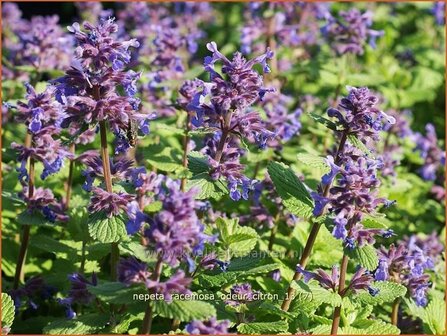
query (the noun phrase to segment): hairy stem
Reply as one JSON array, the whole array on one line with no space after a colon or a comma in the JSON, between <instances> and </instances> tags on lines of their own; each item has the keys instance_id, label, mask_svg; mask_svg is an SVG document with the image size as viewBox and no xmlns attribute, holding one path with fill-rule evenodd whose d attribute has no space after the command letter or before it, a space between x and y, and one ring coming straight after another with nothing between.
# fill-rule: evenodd
<instances>
[{"instance_id":1,"label":"hairy stem","mask_svg":"<svg viewBox=\"0 0 447 336\"><path fill-rule=\"evenodd\" d=\"M65 197L64 208L68 210L71 197L72 188L73 176L75 164L75 162L73 158L71 161L70 159L69 169L69 173L66 185L66 195ZM72 143L69 149L70 153L74 154L75 152L75 145L76 144Z\"/></svg>"},{"instance_id":2,"label":"hairy stem","mask_svg":"<svg viewBox=\"0 0 447 336\"><path fill-rule=\"evenodd\" d=\"M305 268L309 260L312 249L315 242L321 226L321 223L311 220L312 226L311 231L307 240L301 257L299 262L302 267ZM335 155L334 162L337 166L340 163L341 155L344 150L349 130L345 130L341 135L340 142ZM288 311L295 294L295 291L290 284L287 293L281 307L283 311ZM330 183L323 188L323 196L326 197L328 196L331 185ZM302 274L298 272L295 272L293 280L296 281L301 280Z\"/></svg>"},{"instance_id":3,"label":"hairy stem","mask_svg":"<svg viewBox=\"0 0 447 336\"><path fill-rule=\"evenodd\" d=\"M187 111L187 116L185 126L185 133L183 139L183 151L182 164L185 169L188 167L188 145L190 140L189 136L190 126L190 115ZM181 182L181 189L184 193L185 190L186 184L186 177L182 177Z\"/></svg>"},{"instance_id":4,"label":"hairy stem","mask_svg":"<svg viewBox=\"0 0 447 336\"><path fill-rule=\"evenodd\" d=\"M343 296L344 291L345 287L345 282L347 269L349 258L346 254L344 254L342 260L340 270L339 286L338 291L339 295ZM340 323L340 319L341 311L342 306L340 305L334 309L333 319L332 324L331 331L331 335L337 335L338 329Z\"/></svg>"},{"instance_id":5,"label":"hairy stem","mask_svg":"<svg viewBox=\"0 0 447 336\"><path fill-rule=\"evenodd\" d=\"M23 225L23 232L21 240L19 253L14 276L13 288L16 289L19 287L20 280L24 278L24 274L23 269L25 262L30 236L30 225ZM29 169L28 192L28 196L30 200L33 196L34 192L35 174L35 160L31 157L29 161Z\"/></svg>"},{"instance_id":6,"label":"hairy stem","mask_svg":"<svg viewBox=\"0 0 447 336\"><path fill-rule=\"evenodd\" d=\"M400 299L398 298L397 297L393 303L392 308L391 319L391 323L396 326L398 325L398 315L400 303Z\"/></svg>"},{"instance_id":7,"label":"hairy stem","mask_svg":"<svg viewBox=\"0 0 447 336\"><path fill-rule=\"evenodd\" d=\"M142 330L142 334L149 335L151 331L152 324L153 318L153 311L151 306L151 302L149 302L146 308L145 314L144 316ZM159 281L162 269L162 260L161 256L159 256L156 264L154 270L152 278L153 281ZM154 290L150 288L149 292L150 294L154 294Z\"/></svg>"}]
</instances>

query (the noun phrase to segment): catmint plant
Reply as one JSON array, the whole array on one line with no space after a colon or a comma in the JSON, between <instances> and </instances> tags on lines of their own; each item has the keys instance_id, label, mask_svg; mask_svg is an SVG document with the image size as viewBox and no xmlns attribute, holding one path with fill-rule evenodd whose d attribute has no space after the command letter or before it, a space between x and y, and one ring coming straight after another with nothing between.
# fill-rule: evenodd
<instances>
[{"instance_id":1,"label":"catmint plant","mask_svg":"<svg viewBox=\"0 0 447 336\"><path fill-rule=\"evenodd\" d=\"M227 181L230 196L233 200L248 199L248 194L252 184L249 178L243 175L243 167L239 162L242 151L239 147L239 141L247 140L256 143L260 148L264 148L268 140L273 138L275 134L265 128L264 123L257 112L247 112L247 108L273 90L263 87L262 77L252 69L255 64L260 63L264 72L271 72L266 62L273 57L273 53L270 49L264 54L248 61L239 52L235 53L231 61L218 51L216 42L209 42L206 48L214 54L205 58L205 70L210 74L210 82L202 84L201 88L194 96L188 107L189 111L192 115L191 123L196 127L203 127L216 130L215 135L207 137L205 150L211 170L210 174L213 179L224 177ZM221 76L214 68L215 63L219 61L223 63Z\"/></svg>"},{"instance_id":2,"label":"catmint plant","mask_svg":"<svg viewBox=\"0 0 447 336\"><path fill-rule=\"evenodd\" d=\"M65 159L73 157L61 141L55 137L60 131L60 126L63 116L63 108L55 99L55 87L48 87L43 93L37 93L30 84L26 84L27 102L18 102L15 108L17 113L17 122L24 123L30 136L30 142L28 146L12 142L11 146L17 153L17 158L20 165L17 169L19 174L18 178L23 188L19 195L25 203L27 208L24 213L28 220L33 216L41 216L42 220L51 222L64 221L68 218L64 213L61 203L55 199L53 192L49 189L40 187L36 188L36 163L40 163L44 166L40 177L43 181L50 175L57 173L62 167ZM20 249L14 277L14 289L18 289L30 237L31 226L24 221Z\"/></svg>"},{"instance_id":3,"label":"catmint plant","mask_svg":"<svg viewBox=\"0 0 447 336\"><path fill-rule=\"evenodd\" d=\"M136 91L136 83L140 75L132 70L124 71L125 65L131 61L131 49L139 46L139 42L133 39L125 41L116 40L117 25L111 17L95 25L85 22L82 28L77 22L68 28L78 43L74 53L78 63L67 71L65 76L55 80L59 102L64 104L66 116L61 124L63 128L75 125L80 128L92 129L99 126L101 145L102 174L104 181L103 186L91 187L91 181L92 177L88 171L83 175L87 175L86 189L92 189L93 195L90 202L89 209L93 218L101 217L110 218L119 216L126 211L128 203L136 197L125 192L114 192L107 137L108 129L115 135L115 153L125 152L131 147L134 140L134 132L140 129L143 134L149 133L149 120L154 117L138 113L139 99L135 97ZM116 279L116 267L119 257L119 252L117 243L118 237L112 237L111 273L112 279ZM123 89L125 95L119 94L118 87Z\"/></svg>"}]
</instances>

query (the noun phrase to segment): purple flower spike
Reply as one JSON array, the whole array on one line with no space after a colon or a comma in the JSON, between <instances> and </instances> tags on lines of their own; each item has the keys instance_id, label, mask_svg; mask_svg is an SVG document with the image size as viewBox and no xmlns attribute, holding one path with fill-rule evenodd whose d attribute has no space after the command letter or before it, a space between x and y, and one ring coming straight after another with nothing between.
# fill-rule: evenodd
<instances>
[{"instance_id":1,"label":"purple flower spike","mask_svg":"<svg viewBox=\"0 0 447 336\"><path fill-rule=\"evenodd\" d=\"M185 329L189 334L194 335L224 335L229 333L228 330L230 324L230 320L224 320L219 322L215 317L211 317L208 321L201 321L195 320L186 325Z\"/></svg>"}]
</instances>

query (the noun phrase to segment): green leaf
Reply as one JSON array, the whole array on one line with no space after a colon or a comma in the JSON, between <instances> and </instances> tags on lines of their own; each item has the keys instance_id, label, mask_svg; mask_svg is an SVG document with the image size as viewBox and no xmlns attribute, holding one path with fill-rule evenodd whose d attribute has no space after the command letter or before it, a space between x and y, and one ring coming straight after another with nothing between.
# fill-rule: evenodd
<instances>
[{"instance_id":1,"label":"green leaf","mask_svg":"<svg viewBox=\"0 0 447 336\"><path fill-rule=\"evenodd\" d=\"M445 301L437 297L433 297L431 301L428 305L424 310L424 315L422 319L427 326L434 335L445 335L446 310L446 306Z\"/></svg>"},{"instance_id":2,"label":"green leaf","mask_svg":"<svg viewBox=\"0 0 447 336\"><path fill-rule=\"evenodd\" d=\"M299 217L306 218L311 217L314 206L313 200L303 184L289 167L281 163L275 162L270 162L267 167L268 171L277 191L281 197L284 205L291 213Z\"/></svg>"},{"instance_id":3,"label":"green leaf","mask_svg":"<svg viewBox=\"0 0 447 336\"><path fill-rule=\"evenodd\" d=\"M231 256L240 257L244 256L254 249L256 245L258 238L259 238L257 232L253 228L247 227L239 227L227 238L226 243L227 244L231 254Z\"/></svg>"},{"instance_id":4,"label":"green leaf","mask_svg":"<svg viewBox=\"0 0 447 336\"><path fill-rule=\"evenodd\" d=\"M89 231L90 235L93 239L103 243L109 243L118 242L127 239L127 234L125 221L122 215L107 217L104 212L99 212L91 215L88 220Z\"/></svg>"},{"instance_id":5,"label":"green leaf","mask_svg":"<svg viewBox=\"0 0 447 336\"><path fill-rule=\"evenodd\" d=\"M148 294L147 290L142 286L133 286L129 287L121 283L117 282L104 282L106 283L101 283L96 286L88 285L88 291L93 294L99 299L105 302L117 304L125 304L136 303L141 304L141 300L138 298L142 298L141 294L142 295Z\"/></svg>"},{"instance_id":6,"label":"green leaf","mask_svg":"<svg viewBox=\"0 0 447 336\"><path fill-rule=\"evenodd\" d=\"M337 126L334 122L319 115L314 113L308 113L308 114L312 119L321 124L332 130L336 131L337 130Z\"/></svg>"},{"instance_id":7,"label":"green leaf","mask_svg":"<svg viewBox=\"0 0 447 336\"><path fill-rule=\"evenodd\" d=\"M288 331L288 323L285 321L277 321L273 322L263 322L245 323L241 323L237 328L238 332L242 334L258 334L258 335L278 333L284 333Z\"/></svg>"},{"instance_id":8,"label":"green leaf","mask_svg":"<svg viewBox=\"0 0 447 336\"><path fill-rule=\"evenodd\" d=\"M210 177L208 173L202 173L192 177L187 183L187 189L196 188L199 190L198 194L196 195L196 199L218 199L223 195L227 194L228 190L225 184L220 180L214 180Z\"/></svg>"},{"instance_id":9,"label":"green leaf","mask_svg":"<svg viewBox=\"0 0 447 336\"><path fill-rule=\"evenodd\" d=\"M230 283L233 283L237 278L243 274L242 272L222 272L215 275L205 274L200 274L198 279L201 286L208 288L221 288L221 287Z\"/></svg>"},{"instance_id":10,"label":"green leaf","mask_svg":"<svg viewBox=\"0 0 447 336\"><path fill-rule=\"evenodd\" d=\"M400 329L395 326L391 324L378 320L376 320L366 329L364 329L366 335L399 335L400 333Z\"/></svg>"},{"instance_id":11,"label":"green leaf","mask_svg":"<svg viewBox=\"0 0 447 336\"><path fill-rule=\"evenodd\" d=\"M290 284L296 291L296 295L300 297L300 299L307 301L326 303L334 307L342 305L342 300L341 296L337 293L326 289L319 286L317 281L312 280L307 283L301 280L299 281L294 281Z\"/></svg>"},{"instance_id":12,"label":"green leaf","mask_svg":"<svg viewBox=\"0 0 447 336\"><path fill-rule=\"evenodd\" d=\"M220 234L220 239L224 242L226 242L228 238L235 230L238 226L238 219L236 218L229 218L231 219L226 218L218 217L215 223Z\"/></svg>"},{"instance_id":13,"label":"green leaf","mask_svg":"<svg viewBox=\"0 0 447 336\"><path fill-rule=\"evenodd\" d=\"M14 303L12 299L8 294L2 292L1 297L1 321L2 327L11 327L13 323L15 316L15 308Z\"/></svg>"},{"instance_id":14,"label":"green leaf","mask_svg":"<svg viewBox=\"0 0 447 336\"><path fill-rule=\"evenodd\" d=\"M159 152L151 151L149 147L145 152L145 157L150 164L156 168L163 171L168 172L173 172L184 167L181 165L182 159L182 154L180 150L175 148L170 147L166 147Z\"/></svg>"},{"instance_id":15,"label":"green leaf","mask_svg":"<svg viewBox=\"0 0 447 336\"><path fill-rule=\"evenodd\" d=\"M375 270L378 266L378 258L377 253L373 246L369 245L364 246L352 249L354 250L349 249L345 249L345 251L350 258L357 262L361 266L365 268L370 271Z\"/></svg>"},{"instance_id":16,"label":"green leaf","mask_svg":"<svg viewBox=\"0 0 447 336\"><path fill-rule=\"evenodd\" d=\"M166 301L157 300L156 301L152 301L154 312L163 317L172 319L176 319L181 321L188 322L195 319L200 320L204 320L216 315L216 310L214 306L206 302L201 301L189 300L174 300L170 303L164 302Z\"/></svg>"},{"instance_id":17,"label":"green leaf","mask_svg":"<svg viewBox=\"0 0 447 336\"><path fill-rule=\"evenodd\" d=\"M321 169L323 173L326 173L330 171L330 166L326 163L325 158L319 156L306 153L299 153L297 156L298 161L299 161L309 167L314 168Z\"/></svg>"},{"instance_id":18,"label":"green leaf","mask_svg":"<svg viewBox=\"0 0 447 336\"><path fill-rule=\"evenodd\" d=\"M55 225L43 216L43 214L39 211L34 211L31 213L27 210L25 210L18 215L16 220L18 224L25 225L37 226L46 225Z\"/></svg>"},{"instance_id":19,"label":"green leaf","mask_svg":"<svg viewBox=\"0 0 447 336\"><path fill-rule=\"evenodd\" d=\"M75 319L69 320L65 319L57 320L48 324L43 330L44 335L45 334L62 335L66 334L71 335L76 335L95 334L106 327L109 321L109 317L107 315L97 314L89 314L87 315L83 315Z\"/></svg>"},{"instance_id":20,"label":"green leaf","mask_svg":"<svg viewBox=\"0 0 447 336\"><path fill-rule=\"evenodd\" d=\"M352 134L347 137L352 146L356 147L357 148L367 155L370 156L371 154L371 152L366 146L363 142L354 135L353 136Z\"/></svg>"},{"instance_id":21,"label":"green leaf","mask_svg":"<svg viewBox=\"0 0 447 336\"><path fill-rule=\"evenodd\" d=\"M202 153L193 151L188 154L188 169L194 174L192 175L197 175L203 173L208 173L210 169L209 163L208 162L208 158L204 155Z\"/></svg>"},{"instance_id":22,"label":"green leaf","mask_svg":"<svg viewBox=\"0 0 447 336\"><path fill-rule=\"evenodd\" d=\"M362 220L362 223L365 228L380 229L384 229L388 228L392 225L391 224L387 218L383 215L381 214L377 214L379 215L365 215Z\"/></svg>"},{"instance_id":23,"label":"green leaf","mask_svg":"<svg viewBox=\"0 0 447 336\"><path fill-rule=\"evenodd\" d=\"M393 282L383 281L375 281L371 286L371 287L379 290L378 295L372 296L368 291L364 290L357 294L356 298L363 303L372 305L376 305L380 304L393 302L396 298L405 296L407 290L405 287L399 284Z\"/></svg>"}]
</instances>

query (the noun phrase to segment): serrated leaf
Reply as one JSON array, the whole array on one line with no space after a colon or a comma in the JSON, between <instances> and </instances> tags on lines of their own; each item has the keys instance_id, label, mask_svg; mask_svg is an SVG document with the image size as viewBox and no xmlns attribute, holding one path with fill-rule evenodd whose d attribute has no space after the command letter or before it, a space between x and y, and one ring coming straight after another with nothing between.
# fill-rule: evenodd
<instances>
[{"instance_id":1,"label":"serrated leaf","mask_svg":"<svg viewBox=\"0 0 447 336\"><path fill-rule=\"evenodd\" d=\"M158 300L156 301L152 301L154 312L163 317L167 318L176 319L184 322L194 320L204 320L216 315L216 310L214 306L206 302L201 301L187 300L174 300L170 303L163 301Z\"/></svg>"},{"instance_id":2,"label":"serrated leaf","mask_svg":"<svg viewBox=\"0 0 447 336\"><path fill-rule=\"evenodd\" d=\"M91 215L88 220L89 231L90 235L93 239L103 243L109 243L118 242L127 239L126 223L122 215L107 217L104 212L99 212Z\"/></svg>"},{"instance_id":3,"label":"serrated leaf","mask_svg":"<svg viewBox=\"0 0 447 336\"><path fill-rule=\"evenodd\" d=\"M237 328L238 332L242 334L258 334L258 335L278 333L284 333L288 331L288 323L285 321L277 321L273 322L265 322L243 323L239 324Z\"/></svg>"},{"instance_id":4,"label":"serrated leaf","mask_svg":"<svg viewBox=\"0 0 447 336\"><path fill-rule=\"evenodd\" d=\"M87 315L83 315L75 319L70 320L64 319L55 321L48 324L43 330L43 334L64 335L64 334L71 335L82 335L95 334L106 327L109 321L109 317L107 315L97 314L89 314Z\"/></svg>"},{"instance_id":5,"label":"serrated leaf","mask_svg":"<svg viewBox=\"0 0 447 336\"><path fill-rule=\"evenodd\" d=\"M378 320L375 320L369 327L365 329L364 330L366 335L399 335L400 333L400 329L395 326L391 324Z\"/></svg>"},{"instance_id":6,"label":"serrated leaf","mask_svg":"<svg viewBox=\"0 0 447 336\"><path fill-rule=\"evenodd\" d=\"M424 322L428 327L433 334L438 335L445 335L446 310L446 306L445 301L437 297L433 297L431 301L428 305L424 310L424 316L421 317Z\"/></svg>"},{"instance_id":7,"label":"serrated leaf","mask_svg":"<svg viewBox=\"0 0 447 336\"><path fill-rule=\"evenodd\" d=\"M345 251L350 258L354 260L358 264L363 267L370 271L375 270L378 266L378 258L377 253L373 246L369 245L352 249L345 249Z\"/></svg>"},{"instance_id":8,"label":"serrated leaf","mask_svg":"<svg viewBox=\"0 0 447 336\"><path fill-rule=\"evenodd\" d=\"M348 140L351 144L353 146L357 148L367 155L370 156L371 156L371 152L366 146L363 142L354 135L350 134L352 135L348 135Z\"/></svg>"},{"instance_id":9,"label":"serrated leaf","mask_svg":"<svg viewBox=\"0 0 447 336\"><path fill-rule=\"evenodd\" d=\"M312 301L329 304L334 307L342 305L342 300L341 296L337 293L326 289L319 286L317 282L313 280L309 281L309 283L305 283L305 282L301 280L299 281L294 281L290 284L296 291L296 295L299 295L302 300L308 301Z\"/></svg>"},{"instance_id":10,"label":"serrated leaf","mask_svg":"<svg viewBox=\"0 0 447 336\"><path fill-rule=\"evenodd\" d=\"M160 201L154 201L144 207L144 212L152 213L157 212L161 210L163 206L163 203Z\"/></svg>"},{"instance_id":11,"label":"serrated leaf","mask_svg":"<svg viewBox=\"0 0 447 336\"><path fill-rule=\"evenodd\" d=\"M188 168L192 173L193 175L197 175L203 173L208 173L210 169L210 164L209 166L208 158L204 155L202 153L193 151L188 154Z\"/></svg>"},{"instance_id":12,"label":"serrated leaf","mask_svg":"<svg viewBox=\"0 0 447 336\"><path fill-rule=\"evenodd\" d=\"M299 161L305 165L310 167L313 168L321 169L323 173L326 173L330 171L330 166L326 163L325 158L319 156L306 153L299 153L297 156L298 161Z\"/></svg>"},{"instance_id":13,"label":"serrated leaf","mask_svg":"<svg viewBox=\"0 0 447 336\"><path fill-rule=\"evenodd\" d=\"M284 205L291 213L299 217L308 218L312 215L314 204L313 200L303 184L289 167L279 162L269 162L267 169L278 193L281 197Z\"/></svg>"},{"instance_id":14,"label":"serrated leaf","mask_svg":"<svg viewBox=\"0 0 447 336\"><path fill-rule=\"evenodd\" d=\"M220 288L225 285L233 282L243 273L241 272L222 272L215 275L205 274L201 274L198 279L201 286L208 288Z\"/></svg>"},{"instance_id":15,"label":"serrated leaf","mask_svg":"<svg viewBox=\"0 0 447 336\"><path fill-rule=\"evenodd\" d=\"M196 195L196 199L218 199L222 196L228 193L228 190L225 184L220 180L212 180L208 173L202 173L192 177L187 183L187 189L196 188L199 190L198 194Z\"/></svg>"},{"instance_id":16,"label":"serrated leaf","mask_svg":"<svg viewBox=\"0 0 447 336\"><path fill-rule=\"evenodd\" d=\"M160 170L167 172L173 172L179 169L183 168L182 163L182 154L177 148L165 147L161 152L157 153L153 153L149 150L145 151L147 160L151 165Z\"/></svg>"},{"instance_id":17,"label":"serrated leaf","mask_svg":"<svg viewBox=\"0 0 447 336\"><path fill-rule=\"evenodd\" d=\"M257 232L253 228L247 227L239 227L227 238L226 242L231 253L231 256L240 257L244 256L254 249L256 245L258 238L259 238Z\"/></svg>"},{"instance_id":18,"label":"serrated leaf","mask_svg":"<svg viewBox=\"0 0 447 336\"><path fill-rule=\"evenodd\" d=\"M15 308L14 303L12 299L8 294L2 292L1 297L1 323L2 327L11 327L13 323L15 316Z\"/></svg>"},{"instance_id":19,"label":"serrated leaf","mask_svg":"<svg viewBox=\"0 0 447 336\"><path fill-rule=\"evenodd\" d=\"M219 231L220 235L220 239L225 243L230 235L234 232L238 225L238 219L236 218L226 218L218 217L215 222L216 226Z\"/></svg>"},{"instance_id":20,"label":"serrated leaf","mask_svg":"<svg viewBox=\"0 0 447 336\"><path fill-rule=\"evenodd\" d=\"M373 296L367 291L362 291L355 297L363 303L372 305L376 305L384 303L388 303L393 302L396 298L405 296L407 290L405 287L399 284L393 282L385 281L375 281L370 287L380 290L377 295Z\"/></svg>"}]
</instances>

